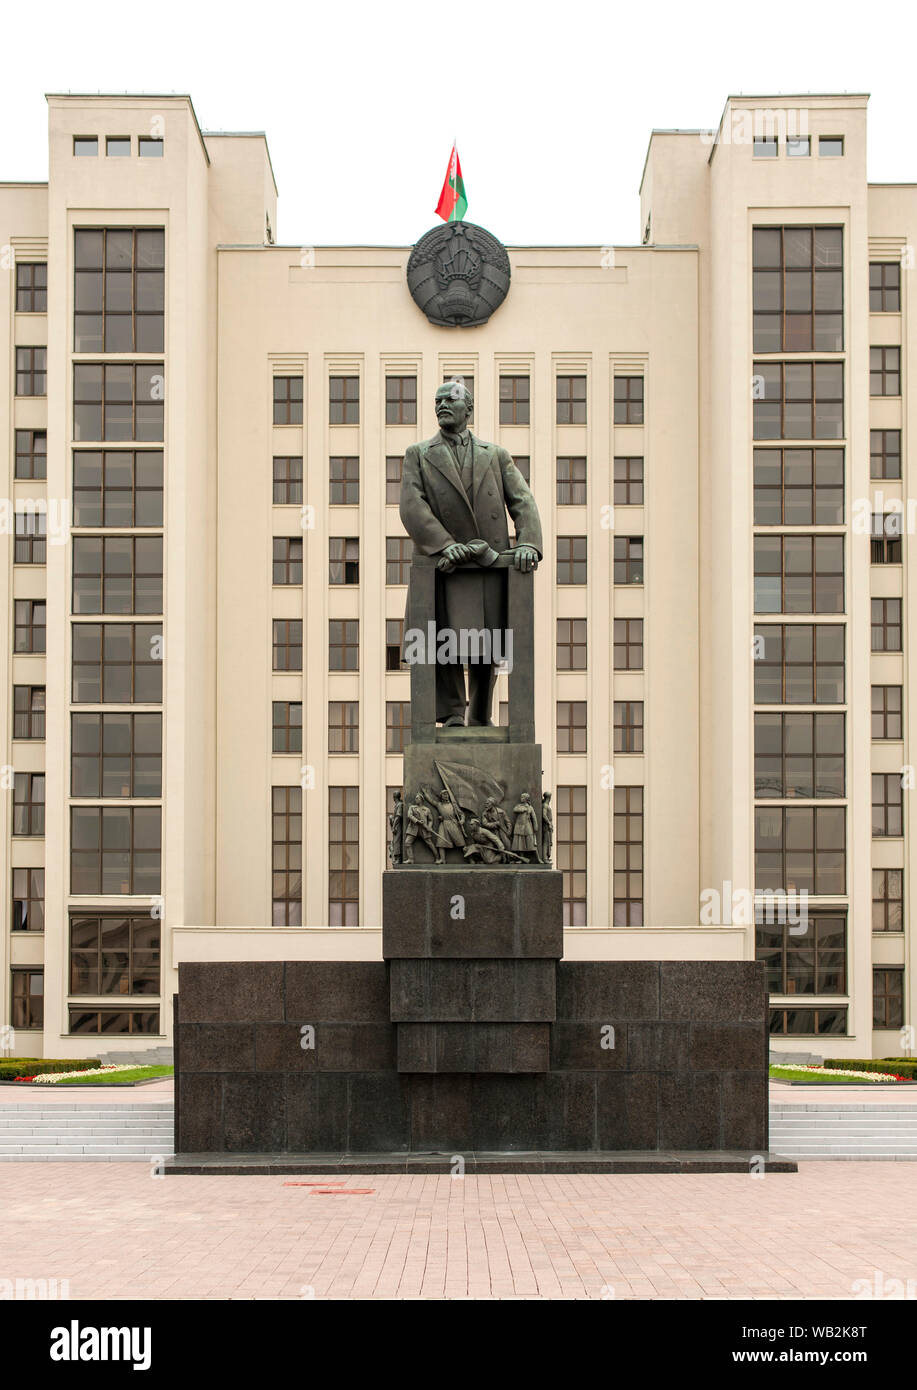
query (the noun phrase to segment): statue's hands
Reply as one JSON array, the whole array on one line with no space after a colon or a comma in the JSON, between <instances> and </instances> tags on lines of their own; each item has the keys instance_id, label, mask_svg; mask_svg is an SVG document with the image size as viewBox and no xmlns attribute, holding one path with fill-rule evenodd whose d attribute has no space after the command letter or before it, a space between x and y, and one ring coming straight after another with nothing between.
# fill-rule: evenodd
<instances>
[{"instance_id":1,"label":"statue's hands","mask_svg":"<svg viewBox=\"0 0 917 1390\"><path fill-rule=\"evenodd\" d=\"M469 557L471 553L468 546L460 543L450 543L441 553L437 563L437 569L445 573L451 572L456 566L465 562Z\"/></svg>"},{"instance_id":2,"label":"statue's hands","mask_svg":"<svg viewBox=\"0 0 917 1390\"><path fill-rule=\"evenodd\" d=\"M528 545L520 545L515 548L513 562L516 569L524 573L536 570L539 560L538 550Z\"/></svg>"}]
</instances>

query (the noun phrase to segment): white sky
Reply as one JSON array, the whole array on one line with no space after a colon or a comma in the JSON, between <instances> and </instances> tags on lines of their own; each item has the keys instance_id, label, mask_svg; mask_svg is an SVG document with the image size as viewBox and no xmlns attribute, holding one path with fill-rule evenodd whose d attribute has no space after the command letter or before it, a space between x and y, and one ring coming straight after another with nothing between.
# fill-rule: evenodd
<instances>
[{"instance_id":1,"label":"white sky","mask_svg":"<svg viewBox=\"0 0 917 1390\"><path fill-rule=\"evenodd\" d=\"M771 7L732 2L618 5L568 0L543 6L462 0L440 5L411 0L359 0L206 6L173 0L127 6L52 1L41 7L9 6L2 25L4 58L0 105L0 180L47 178L45 91L190 93L203 129L265 130L280 192L277 240L294 245L349 243L412 244L431 225L453 138L457 137L469 206L467 216L510 244L632 244L640 240L638 187L652 127L715 127L728 93L870 92L868 174L871 181L917 181L914 103L915 8L899 0L877 7L841 0Z\"/></svg>"}]
</instances>

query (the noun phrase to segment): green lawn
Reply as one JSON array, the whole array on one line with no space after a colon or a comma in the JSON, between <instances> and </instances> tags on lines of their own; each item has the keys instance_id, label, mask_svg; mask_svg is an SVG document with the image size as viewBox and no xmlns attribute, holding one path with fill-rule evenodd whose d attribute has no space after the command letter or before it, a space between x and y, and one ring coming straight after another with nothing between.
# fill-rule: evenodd
<instances>
[{"instance_id":1,"label":"green lawn","mask_svg":"<svg viewBox=\"0 0 917 1390\"><path fill-rule=\"evenodd\" d=\"M771 1079L779 1081L799 1081L821 1085L832 1084L855 1084L857 1078L820 1074L800 1069L777 1069L771 1065L770 1070ZM867 1075L863 1074L864 1083L876 1087L885 1087L896 1084L891 1082L877 1082L869 1081Z\"/></svg>"},{"instance_id":2,"label":"green lawn","mask_svg":"<svg viewBox=\"0 0 917 1390\"><path fill-rule=\"evenodd\" d=\"M56 1087L75 1085L112 1085L173 1076L173 1066L158 1065L156 1066L139 1066L129 1070L65 1079L52 1084Z\"/></svg>"}]
</instances>

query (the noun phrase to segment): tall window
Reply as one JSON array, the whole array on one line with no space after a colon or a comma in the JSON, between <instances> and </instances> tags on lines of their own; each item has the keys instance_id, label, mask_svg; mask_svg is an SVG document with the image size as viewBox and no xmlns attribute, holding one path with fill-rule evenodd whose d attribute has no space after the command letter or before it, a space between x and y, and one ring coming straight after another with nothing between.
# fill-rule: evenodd
<instances>
[{"instance_id":1,"label":"tall window","mask_svg":"<svg viewBox=\"0 0 917 1390\"><path fill-rule=\"evenodd\" d=\"M158 713L74 713L71 717L71 796L112 798L125 797L160 797L162 790L162 715Z\"/></svg>"},{"instance_id":2,"label":"tall window","mask_svg":"<svg viewBox=\"0 0 917 1390\"><path fill-rule=\"evenodd\" d=\"M158 527L163 525L163 451L159 449L129 450L81 450L73 453L73 522L78 527Z\"/></svg>"},{"instance_id":3,"label":"tall window","mask_svg":"<svg viewBox=\"0 0 917 1390\"><path fill-rule=\"evenodd\" d=\"M16 347L16 380L15 395L20 396L45 396L47 392L47 348L43 346Z\"/></svg>"},{"instance_id":4,"label":"tall window","mask_svg":"<svg viewBox=\"0 0 917 1390\"><path fill-rule=\"evenodd\" d=\"M354 786L331 786L329 792L329 925L350 927L359 925L359 788Z\"/></svg>"},{"instance_id":5,"label":"tall window","mask_svg":"<svg viewBox=\"0 0 917 1390\"><path fill-rule=\"evenodd\" d=\"M556 461L557 505L586 505L587 462L585 457L559 456Z\"/></svg>"},{"instance_id":6,"label":"tall window","mask_svg":"<svg viewBox=\"0 0 917 1390\"><path fill-rule=\"evenodd\" d=\"M298 787L272 787L272 925L302 926L302 789Z\"/></svg>"},{"instance_id":7,"label":"tall window","mask_svg":"<svg viewBox=\"0 0 917 1390\"><path fill-rule=\"evenodd\" d=\"M780 363L755 361L754 365L753 432L755 440L782 439L842 439L844 435L844 368L841 362L794 362Z\"/></svg>"},{"instance_id":8,"label":"tall window","mask_svg":"<svg viewBox=\"0 0 917 1390\"><path fill-rule=\"evenodd\" d=\"M16 313L43 313L47 311L47 262L16 262Z\"/></svg>"},{"instance_id":9,"label":"tall window","mask_svg":"<svg viewBox=\"0 0 917 1390\"><path fill-rule=\"evenodd\" d=\"M14 564L33 564L44 565L46 561L46 549L47 515L46 511L16 509L14 518L15 528Z\"/></svg>"},{"instance_id":10,"label":"tall window","mask_svg":"<svg viewBox=\"0 0 917 1390\"><path fill-rule=\"evenodd\" d=\"M873 514L871 520L871 563L876 565L881 564L902 564L902 543L903 515L899 512L884 513Z\"/></svg>"},{"instance_id":11,"label":"tall window","mask_svg":"<svg viewBox=\"0 0 917 1390\"><path fill-rule=\"evenodd\" d=\"M901 772L872 774L872 836L877 837L888 837L897 838L903 836L903 789Z\"/></svg>"},{"instance_id":12,"label":"tall window","mask_svg":"<svg viewBox=\"0 0 917 1390\"><path fill-rule=\"evenodd\" d=\"M760 907L756 912L756 959L765 963L768 992L780 995L833 995L846 993L846 915L842 912L810 912L805 922L770 922Z\"/></svg>"},{"instance_id":13,"label":"tall window","mask_svg":"<svg viewBox=\"0 0 917 1390\"><path fill-rule=\"evenodd\" d=\"M644 458L640 456L614 456L614 505L644 505Z\"/></svg>"},{"instance_id":14,"label":"tall window","mask_svg":"<svg viewBox=\"0 0 917 1390\"><path fill-rule=\"evenodd\" d=\"M587 583L587 536L558 536L556 542L556 582L561 585L582 585Z\"/></svg>"},{"instance_id":15,"label":"tall window","mask_svg":"<svg viewBox=\"0 0 917 1390\"><path fill-rule=\"evenodd\" d=\"M163 609L163 540L161 536L139 537L108 536L104 537L74 537L73 542L73 613L78 614L107 613L161 613Z\"/></svg>"},{"instance_id":16,"label":"tall window","mask_svg":"<svg viewBox=\"0 0 917 1390\"><path fill-rule=\"evenodd\" d=\"M44 931L45 872L43 868L13 868L12 873L12 930L17 931Z\"/></svg>"},{"instance_id":17,"label":"tall window","mask_svg":"<svg viewBox=\"0 0 917 1390\"><path fill-rule=\"evenodd\" d=\"M273 424L278 425L303 424L303 376L273 376Z\"/></svg>"},{"instance_id":18,"label":"tall window","mask_svg":"<svg viewBox=\"0 0 917 1390\"><path fill-rule=\"evenodd\" d=\"M869 305L871 313L884 312L900 312L901 266L897 260L890 262L871 262L869 266Z\"/></svg>"},{"instance_id":19,"label":"tall window","mask_svg":"<svg viewBox=\"0 0 917 1390\"><path fill-rule=\"evenodd\" d=\"M531 483L530 456L514 455L513 462L518 471L522 476L527 484Z\"/></svg>"},{"instance_id":20,"label":"tall window","mask_svg":"<svg viewBox=\"0 0 917 1390\"><path fill-rule=\"evenodd\" d=\"M402 652L404 629L404 619L386 619L386 671L392 672L400 670L402 666Z\"/></svg>"},{"instance_id":21,"label":"tall window","mask_svg":"<svg viewBox=\"0 0 917 1390\"><path fill-rule=\"evenodd\" d=\"M359 752L359 701L330 701L328 707L328 751L332 754L353 754Z\"/></svg>"},{"instance_id":22,"label":"tall window","mask_svg":"<svg viewBox=\"0 0 917 1390\"><path fill-rule=\"evenodd\" d=\"M162 702L162 626L158 624L105 623L73 623L72 628L72 703L128 703L157 704Z\"/></svg>"},{"instance_id":23,"label":"tall window","mask_svg":"<svg viewBox=\"0 0 917 1390\"><path fill-rule=\"evenodd\" d=\"M406 537L386 537L386 585L406 585L409 581L410 571L413 552L413 541Z\"/></svg>"},{"instance_id":24,"label":"tall window","mask_svg":"<svg viewBox=\"0 0 917 1390\"><path fill-rule=\"evenodd\" d=\"M301 505L303 501L303 456L273 456L273 503L280 505L294 504Z\"/></svg>"},{"instance_id":25,"label":"tall window","mask_svg":"<svg viewBox=\"0 0 917 1390\"><path fill-rule=\"evenodd\" d=\"M403 458L400 454L393 456L386 456L386 505L399 505L400 500L403 466Z\"/></svg>"},{"instance_id":26,"label":"tall window","mask_svg":"<svg viewBox=\"0 0 917 1390\"><path fill-rule=\"evenodd\" d=\"M44 973L42 969L12 968L11 978L12 1027L20 1029L38 1029L43 1027L44 1011Z\"/></svg>"},{"instance_id":27,"label":"tall window","mask_svg":"<svg viewBox=\"0 0 917 1390\"><path fill-rule=\"evenodd\" d=\"M904 968L883 968L873 970L873 1021L872 1025L874 1029L900 1029L904 1022Z\"/></svg>"},{"instance_id":28,"label":"tall window","mask_svg":"<svg viewBox=\"0 0 917 1390\"><path fill-rule=\"evenodd\" d=\"M902 602L900 598L871 598L871 650L876 651L902 651Z\"/></svg>"},{"instance_id":29,"label":"tall window","mask_svg":"<svg viewBox=\"0 0 917 1390\"><path fill-rule=\"evenodd\" d=\"M13 836L43 836L45 828L45 777L43 773L18 773L14 773L13 815Z\"/></svg>"},{"instance_id":30,"label":"tall window","mask_svg":"<svg viewBox=\"0 0 917 1390\"><path fill-rule=\"evenodd\" d=\"M873 685L871 689L872 711L871 736L873 740L901 740L903 736L902 711L902 700L903 690L900 685Z\"/></svg>"},{"instance_id":31,"label":"tall window","mask_svg":"<svg viewBox=\"0 0 917 1390\"><path fill-rule=\"evenodd\" d=\"M161 812L159 807L74 807L71 812L71 893L98 895L158 894L160 890L161 864Z\"/></svg>"},{"instance_id":32,"label":"tall window","mask_svg":"<svg viewBox=\"0 0 917 1390\"><path fill-rule=\"evenodd\" d=\"M900 376L900 361L901 351L899 347L878 346L870 348L870 397L896 397L901 395Z\"/></svg>"},{"instance_id":33,"label":"tall window","mask_svg":"<svg viewBox=\"0 0 917 1390\"><path fill-rule=\"evenodd\" d=\"M302 701L272 701L272 751L276 753L302 753Z\"/></svg>"},{"instance_id":34,"label":"tall window","mask_svg":"<svg viewBox=\"0 0 917 1390\"><path fill-rule=\"evenodd\" d=\"M642 585L644 581L644 537L630 536L614 536L614 583L618 585Z\"/></svg>"},{"instance_id":35,"label":"tall window","mask_svg":"<svg viewBox=\"0 0 917 1390\"><path fill-rule=\"evenodd\" d=\"M755 625L754 694L755 703L843 704L845 697L845 627L841 624Z\"/></svg>"},{"instance_id":36,"label":"tall window","mask_svg":"<svg viewBox=\"0 0 917 1390\"><path fill-rule=\"evenodd\" d=\"M626 618L628 619L614 619L613 636L613 649L614 669L623 670L642 670L644 662L644 619Z\"/></svg>"},{"instance_id":37,"label":"tall window","mask_svg":"<svg viewBox=\"0 0 917 1390\"><path fill-rule=\"evenodd\" d=\"M901 429L870 429L870 476L874 479L901 479Z\"/></svg>"},{"instance_id":38,"label":"tall window","mask_svg":"<svg viewBox=\"0 0 917 1390\"><path fill-rule=\"evenodd\" d=\"M329 424L334 425L346 424L350 425L359 423L360 385L358 376L332 376L329 380Z\"/></svg>"},{"instance_id":39,"label":"tall window","mask_svg":"<svg viewBox=\"0 0 917 1390\"><path fill-rule=\"evenodd\" d=\"M587 701L558 701L556 709L557 753L585 753L587 749Z\"/></svg>"},{"instance_id":40,"label":"tall window","mask_svg":"<svg viewBox=\"0 0 917 1390\"><path fill-rule=\"evenodd\" d=\"M872 869L872 931L903 931L903 869Z\"/></svg>"},{"instance_id":41,"label":"tall window","mask_svg":"<svg viewBox=\"0 0 917 1390\"><path fill-rule=\"evenodd\" d=\"M359 583L359 538L329 537L329 584L337 586L348 585L355 585Z\"/></svg>"},{"instance_id":42,"label":"tall window","mask_svg":"<svg viewBox=\"0 0 917 1390\"><path fill-rule=\"evenodd\" d=\"M840 536L773 536L755 535L754 540L754 612L759 613L842 613L844 609L844 538Z\"/></svg>"},{"instance_id":43,"label":"tall window","mask_svg":"<svg viewBox=\"0 0 917 1390\"><path fill-rule=\"evenodd\" d=\"M44 479L47 475L47 436L45 430L15 430L15 479Z\"/></svg>"},{"instance_id":44,"label":"tall window","mask_svg":"<svg viewBox=\"0 0 917 1390\"><path fill-rule=\"evenodd\" d=\"M303 670L302 620L276 619L273 622L273 669L277 671Z\"/></svg>"},{"instance_id":45,"label":"tall window","mask_svg":"<svg viewBox=\"0 0 917 1390\"><path fill-rule=\"evenodd\" d=\"M556 378L556 424L585 424L587 420L587 381L585 375L563 375Z\"/></svg>"},{"instance_id":46,"label":"tall window","mask_svg":"<svg viewBox=\"0 0 917 1390\"><path fill-rule=\"evenodd\" d=\"M615 701L614 706L614 751L622 753L642 753L644 746L644 703L640 701Z\"/></svg>"},{"instance_id":47,"label":"tall window","mask_svg":"<svg viewBox=\"0 0 917 1390\"><path fill-rule=\"evenodd\" d=\"M386 701L386 753L402 753L411 741L411 720L410 701Z\"/></svg>"},{"instance_id":48,"label":"tall window","mask_svg":"<svg viewBox=\"0 0 917 1390\"><path fill-rule=\"evenodd\" d=\"M272 581L274 585L285 585L300 586L303 581L303 538L274 537L272 544Z\"/></svg>"},{"instance_id":49,"label":"tall window","mask_svg":"<svg viewBox=\"0 0 917 1390\"><path fill-rule=\"evenodd\" d=\"M74 416L74 440L86 442L107 441L139 441L162 442L164 426L164 372L162 363L128 364L76 363L73 368Z\"/></svg>"},{"instance_id":50,"label":"tall window","mask_svg":"<svg viewBox=\"0 0 917 1390\"><path fill-rule=\"evenodd\" d=\"M614 377L614 424L644 424L644 377L635 375Z\"/></svg>"},{"instance_id":51,"label":"tall window","mask_svg":"<svg viewBox=\"0 0 917 1390\"><path fill-rule=\"evenodd\" d=\"M417 420L417 376L386 376L386 425L415 424Z\"/></svg>"},{"instance_id":52,"label":"tall window","mask_svg":"<svg viewBox=\"0 0 917 1390\"><path fill-rule=\"evenodd\" d=\"M499 421L501 425L528 425L530 421L530 378L526 375L501 375L499 383Z\"/></svg>"},{"instance_id":53,"label":"tall window","mask_svg":"<svg viewBox=\"0 0 917 1390\"><path fill-rule=\"evenodd\" d=\"M80 914L70 917L70 968L69 993L74 996L108 995L158 995L160 990L161 923L148 915L126 918L122 915L95 914L87 916Z\"/></svg>"},{"instance_id":54,"label":"tall window","mask_svg":"<svg viewBox=\"0 0 917 1390\"><path fill-rule=\"evenodd\" d=\"M556 800L556 865L563 875L563 927L586 926L587 884L587 817L586 786L562 785L557 787Z\"/></svg>"},{"instance_id":55,"label":"tall window","mask_svg":"<svg viewBox=\"0 0 917 1390\"><path fill-rule=\"evenodd\" d=\"M754 524L758 526L795 525L839 525L844 523L844 450L840 448L765 449L757 448L754 452Z\"/></svg>"},{"instance_id":56,"label":"tall window","mask_svg":"<svg viewBox=\"0 0 917 1390\"><path fill-rule=\"evenodd\" d=\"M643 926L643 898L644 791L642 787L614 787L614 889L613 920L614 926Z\"/></svg>"},{"instance_id":57,"label":"tall window","mask_svg":"<svg viewBox=\"0 0 917 1390\"><path fill-rule=\"evenodd\" d=\"M558 618L556 630L556 666L558 670L585 670L587 665L587 619Z\"/></svg>"},{"instance_id":58,"label":"tall window","mask_svg":"<svg viewBox=\"0 0 917 1390\"><path fill-rule=\"evenodd\" d=\"M359 669L359 619L331 619L329 623L329 671L348 670L355 671Z\"/></svg>"},{"instance_id":59,"label":"tall window","mask_svg":"<svg viewBox=\"0 0 917 1390\"><path fill-rule=\"evenodd\" d=\"M840 713L759 713L754 715L755 795L761 798L791 798L816 799L843 797L845 793L845 716Z\"/></svg>"},{"instance_id":60,"label":"tall window","mask_svg":"<svg viewBox=\"0 0 917 1390\"><path fill-rule=\"evenodd\" d=\"M846 891L845 809L832 807L775 807L755 806L755 892L770 889L790 893L807 892L820 895L840 895Z\"/></svg>"},{"instance_id":61,"label":"tall window","mask_svg":"<svg viewBox=\"0 0 917 1390\"><path fill-rule=\"evenodd\" d=\"M800 227L756 227L753 231L753 298L754 350L764 352L843 351L843 232L841 227Z\"/></svg>"},{"instance_id":62,"label":"tall window","mask_svg":"<svg viewBox=\"0 0 917 1390\"><path fill-rule=\"evenodd\" d=\"M45 601L27 600L14 600L14 652L19 653L44 653L46 649L46 605Z\"/></svg>"},{"instance_id":63,"label":"tall window","mask_svg":"<svg viewBox=\"0 0 917 1390\"><path fill-rule=\"evenodd\" d=\"M358 456L331 456L330 464L329 501L331 505L358 505L360 498L360 462Z\"/></svg>"},{"instance_id":64,"label":"tall window","mask_svg":"<svg viewBox=\"0 0 917 1390\"><path fill-rule=\"evenodd\" d=\"M76 229L74 247L74 351L115 353L134 352L162 352L164 347L164 229L94 228Z\"/></svg>"}]
</instances>

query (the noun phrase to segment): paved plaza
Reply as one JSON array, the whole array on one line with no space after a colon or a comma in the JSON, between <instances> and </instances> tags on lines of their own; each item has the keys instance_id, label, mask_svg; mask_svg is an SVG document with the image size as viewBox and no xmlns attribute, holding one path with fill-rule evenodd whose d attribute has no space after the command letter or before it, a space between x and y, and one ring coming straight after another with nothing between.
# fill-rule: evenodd
<instances>
[{"instance_id":1,"label":"paved plaza","mask_svg":"<svg viewBox=\"0 0 917 1390\"><path fill-rule=\"evenodd\" d=\"M394 1175L311 1181L269 1177L152 1177L146 1165L23 1163L7 1168L0 1201L0 1278L67 1279L72 1299L509 1299L852 1299L861 1288L917 1287L917 1165L806 1162L795 1175L744 1176L621 1175L451 1177Z\"/></svg>"}]
</instances>

